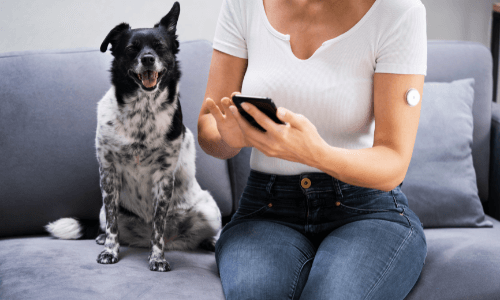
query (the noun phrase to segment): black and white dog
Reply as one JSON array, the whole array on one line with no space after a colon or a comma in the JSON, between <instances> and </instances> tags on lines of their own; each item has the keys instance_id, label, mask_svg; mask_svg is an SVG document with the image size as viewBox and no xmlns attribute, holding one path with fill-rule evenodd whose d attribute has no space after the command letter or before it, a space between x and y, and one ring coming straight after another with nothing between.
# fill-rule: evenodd
<instances>
[{"instance_id":1,"label":"black and white dog","mask_svg":"<svg viewBox=\"0 0 500 300\"><path fill-rule=\"evenodd\" d=\"M109 43L114 57L111 69L112 87L98 103L98 120L96 136L96 146L103 203L100 214L100 229L105 233L98 236L95 241L105 247L97 258L97 263L110 264L117 263L120 243L141 247L151 247L149 258L149 269L155 271L169 271L170 267L164 256L164 250L186 250L198 247L213 251L216 241L215 237L221 228L221 216L219 208L209 192L201 189L195 178L195 141L192 133L183 123L178 88L181 74L176 56L179 50L176 28L181 6L176 2L168 14L152 28L132 30L128 24L122 23L111 30L99 49L105 53ZM46 229L55 237L69 239L79 238L83 233L82 223L72 218L63 218L47 225Z\"/></svg>"}]
</instances>

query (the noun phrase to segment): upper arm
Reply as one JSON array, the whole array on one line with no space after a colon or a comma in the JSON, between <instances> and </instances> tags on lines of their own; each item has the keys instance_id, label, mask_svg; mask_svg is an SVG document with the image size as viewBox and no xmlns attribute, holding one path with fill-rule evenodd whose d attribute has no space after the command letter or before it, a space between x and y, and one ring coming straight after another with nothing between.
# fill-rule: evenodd
<instances>
[{"instance_id":1,"label":"upper arm","mask_svg":"<svg viewBox=\"0 0 500 300\"><path fill-rule=\"evenodd\" d=\"M213 51L206 90L203 103L199 115L198 122L198 126L200 126L200 119L206 114L211 114L206 106L206 99L209 98L213 100L220 108L223 113L224 113L221 103L221 99L224 97L230 97L231 94L236 91L241 91L242 84L247 66L247 59L236 57L214 49Z\"/></svg>"},{"instance_id":2,"label":"upper arm","mask_svg":"<svg viewBox=\"0 0 500 300\"><path fill-rule=\"evenodd\" d=\"M381 33L380 42L377 49L376 64L374 76L374 107L375 123L374 146L384 146L392 150L399 170L395 180L398 184L403 181L410 163L416 138L422 101L412 107L407 104L405 96L407 91L411 88L418 90L422 100L424 81L427 70L427 55L426 10L422 3L415 1L415 3L406 2L394 7L395 10L391 21L386 23L388 28Z\"/></svg>"},{"instance_id":3,"label":"upper arm","mask_svg":"<svg viewBox=\"0 0 500 300\"><path fill-rule=\"evenodd\" d=\"M422 101L412 107L407 104L405 96L408 89L413 88L417 89L422 100L424 81L425 75L381 73L374 73L374 108L375 124L374 143L373 147L378 146L384 146L393 150L399 155L401 166L401 178L400 183L404 179L411 160L419 123L420 113Z\"/></svg>"}]
</instances>

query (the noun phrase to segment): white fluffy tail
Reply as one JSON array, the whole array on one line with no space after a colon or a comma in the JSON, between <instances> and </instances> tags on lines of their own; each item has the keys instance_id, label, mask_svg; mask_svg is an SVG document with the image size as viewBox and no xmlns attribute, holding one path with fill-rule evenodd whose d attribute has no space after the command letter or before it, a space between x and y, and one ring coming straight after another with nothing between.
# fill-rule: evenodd
<instances>
[{"instance_id":1,"label":"white fluffy tail","mask_svg":"<svg viewBox=\"0 0 500 300\"><path fill-rule=\"evenodd\" d=\"M52 236L61 239L79 239L83 235L79 221L73 218L62 218L57 220L46 225L45 228Z\"/></svg>"}]
</instances>

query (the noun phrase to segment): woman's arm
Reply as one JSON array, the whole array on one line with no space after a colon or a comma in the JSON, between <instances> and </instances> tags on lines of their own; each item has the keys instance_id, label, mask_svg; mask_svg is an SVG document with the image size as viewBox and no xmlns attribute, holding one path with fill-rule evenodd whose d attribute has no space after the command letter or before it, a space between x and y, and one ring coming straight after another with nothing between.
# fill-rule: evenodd
<instances>
[{"instance_id":1,"label":"woman's arm","mask_svg":"<svg viewBox=\"0 0 500 300\"><path fill-rule=\"evenodd\" d=\"M241 148L234 148L226 144L222 138L217 128L216 120L207 107L207 98L213 99L223 114L226 113L220 99L224 97L229 97L234 91L241 91L242 84L247 65L247 60L224 53L214 49L212 57L204 101L201 108L198 120L198 141L202 149L209 155L222 159L228 159L238 154Z\"/></svg>"},{"instance_id":2,"label":"woman's arm","mask_svg":"<svg viewBox=\"0 0 500 300\"><path fill-rule=\"evenodd\" d=\"M276 114L286 125L277 124L254 106L250 104L247 111L267 132L263 133L253 127L243 119L235 107L231 106L234 115L247 140L256 148L267 156L280 158L312 166L348 184L387 191L394 189L404 180L412 155L420 116L421 100L418 105L412 107L408 106L405 97L406 91L411 88L417 89L423 95L424 75L406 75L383 73L374 73L374 110L375 124L374 143L372 148L353 150L333 147L326 143L319 135L314 125L304 116L279 106L278 112L283 111L287 113L283 116Z\"/></svg>"},{"instance_id":3,"label":"woman's arm","mask_svg":"<svg viewBox=\"0 0 500 300\"><path fill-rule=\"evenodd\" d=\"M308 160L309 164L349 184L389 191L395 188L404 180L412 157L419 121L422 102L412 108L406 103L405 95L408 89L416 88L422 96L425 75L408 75L384 73L374 73L374 108L375 124L374 143L372 148L351 150L327 146L319 148L318 159Z\"/></svg>"}]
</instances>

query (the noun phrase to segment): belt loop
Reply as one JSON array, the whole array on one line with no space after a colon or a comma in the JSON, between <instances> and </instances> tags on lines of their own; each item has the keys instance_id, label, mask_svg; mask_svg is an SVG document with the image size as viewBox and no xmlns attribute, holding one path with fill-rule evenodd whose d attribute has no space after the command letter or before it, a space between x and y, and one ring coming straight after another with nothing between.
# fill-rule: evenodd
<instances>
[{"instance_id":1,"label":"belt loop","mask_svg":"<svg viewBox=\"0 0 500 300\"><path fill-rule=\"evenodd\" d=\"M267 192L273 196L271 193L271 189L276 177L276 174L271 174L271 177L269 183L268 183L266 188Z\"/></svg>"},{"instance_id":2,"label":"belt loop","mask_svg":"<svg viewBox=\"0 0 500 300\"><path fill-rule=\"evenodd\" d=\"M342 198L343 198L343 197L339 183L339 180L335 178L332 175L332 182L335 189L336 195L337 197Z\"/></svg>"}]
</instances>

